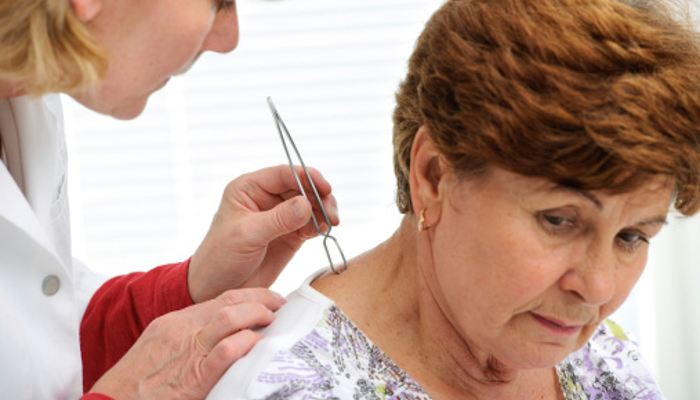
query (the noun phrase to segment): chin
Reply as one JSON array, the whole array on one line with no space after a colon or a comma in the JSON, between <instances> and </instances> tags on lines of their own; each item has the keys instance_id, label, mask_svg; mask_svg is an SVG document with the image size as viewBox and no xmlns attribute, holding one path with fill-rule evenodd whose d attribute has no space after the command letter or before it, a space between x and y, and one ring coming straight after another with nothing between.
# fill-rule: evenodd
<instances>
[{"instance_id":1,"label":"chin","mask_svg":"<svg viewBox=\"0 0 700 400\"><path fill-rule=\"evenodd\" d=\"M549 368L554 367L568 357L572 353L578 350L578 346L572 343L568 345L560 343L521 343L519 345L513 346L506 349L500 354L495 354L495 358L502 362L503 366L508 367L514 370L523 370Z\"/></svg>"},{"instance_id":2,"label":"chin","mask_svg":"<svg viewBox=\"0 0 700 400\"><path fill-rule=\"evenodd\" d=\"M148 95L139 97L126 99L115 103L104 104L100 107L93 108L93 110L102 114L107 115L120 120L130 120L135 118L142 114L147 104L149 97Z\"/></svg>"},{"instance_id":3,"label":"chin","mask_svg":"<svg viewBox=\"0 0 700 400\"><path fill-rule=\"evenodd\" d=\"M144 110L147 103L147 99L143 101L138 103L134 102L127 105L123 106L116 107L104 113L120 120L130 120L135 118L142 114Z\"/></svg>"},{"instance_id":4,"label":"chin","mask_svg":"<svg viewBox=\"0 0 700 400\"><path fill-rule=\"evenodd\" d=\"M82 91L84 92L72 93L69 95L80 104L93 111L104 115L108 115L121 120L127 120L137 118L144 110L148 100L148 95L141 98L124 100L115 104L101 100L107 96L96 92L88 91Z\"/></svg>"}]
</instances>

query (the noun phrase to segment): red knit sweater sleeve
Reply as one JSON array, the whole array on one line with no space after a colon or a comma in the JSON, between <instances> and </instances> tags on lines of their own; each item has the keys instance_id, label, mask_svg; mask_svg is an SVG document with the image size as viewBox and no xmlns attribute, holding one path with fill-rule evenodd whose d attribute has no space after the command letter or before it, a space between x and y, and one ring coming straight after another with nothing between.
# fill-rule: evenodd
<instances>
[{"instance_id":1,"label":"red knit sweater sleeve","mask_svg":"<svg viewBox=\"0 0 700 400\"><path fill-rule=\"evenodd\" d=\"M83 367L83 388L86 393L101 376L120 360L123 355L128 351L151 321L164 314L193 305L187 286L189 260L181 263L165 265L144 273L134 273L113 278L100 287L91 299L81 322L80 339Z\"/></svg>"},{"instance_id":2,"label":"red knit sweater sleeve","mask_svg":"<svg viewBox=\"0 0 700 400\"><path fill-rule=\"evenodd\" d=\"M114 400L110 397L102 394L96 393L89 393L84 395L79 399L82 400Z\"/></svg>"}]
</instances>

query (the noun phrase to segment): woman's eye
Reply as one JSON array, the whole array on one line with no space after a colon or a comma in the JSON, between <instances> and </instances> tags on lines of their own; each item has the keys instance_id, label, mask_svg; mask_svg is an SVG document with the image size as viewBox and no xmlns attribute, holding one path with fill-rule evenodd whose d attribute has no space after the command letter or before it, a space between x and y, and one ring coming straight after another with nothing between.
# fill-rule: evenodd
<instances>
[{"instance_id":1,"label":"woman's eye","mask_svg":"<svg viewBox=\"0 0 700 400\"><path fill-rule=\"evenodd\" d=\"M641 234L633 232L622 232L617 235L624 247L629 250L634 250L639 246L644 243L649 243L649 239Z\"/></svg>"},{"instance_id":2,"label":"woman's eye","mask_svg":"<svg viewBox=\"0 0 700 400\"><path fill-rule=\"evenodd\" d=\"M544 217L546 221L550 224L554 226L561 226L565 225L568 221L567 219L562 217L550 215L545 214Z\"/></svg>"},{"instance_id":3,"label":"woman's eye","mask_svg":"<svg viewBox=\"0 0 700 400\"><path fill-rule=\"evenodd\" d=\"M551 213L540 213L540 223L545 231L553 235L559 235L566 234L575 230L576 226L575 220L573 218L565 217Z\"/></svg>"}]
</instances>

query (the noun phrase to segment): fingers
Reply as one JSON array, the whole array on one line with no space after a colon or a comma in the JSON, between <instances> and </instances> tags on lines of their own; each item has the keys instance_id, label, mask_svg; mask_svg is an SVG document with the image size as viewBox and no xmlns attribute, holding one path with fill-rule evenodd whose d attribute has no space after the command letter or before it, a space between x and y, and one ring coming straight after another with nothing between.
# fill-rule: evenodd
<instances>
[{"instance_id":1,"label":"fingers","mask_svg":"<svg viewBox=\"0 0 700 400\"><path fill-rule=\"evenodd\" d=\"M200 367L201 375L209 381L205 385L211 388L221 377L226 370L236 361L247 354L260 339L260 335L248 328L255 326L268 326L274 319L272 312L278 309L285 301L282 297L266 289L241 289L226 292L211 302L215 306L221 307L216 313L210 325L210 329L202 330L199 336L203 346L209 349L207 356L203 359Z\"/></svg>"},{"instance_id":2,"label":"fingers","mask_svg":"<svg viewBox=\"0 0 700 400\"><path fill-rule=\"evenodd\" d=\"M260 335L250 330L243 330L220 341L202 362L201 367L202 376L209 380L211 388L221 378L226 370L236 361L247 354L260 339Z\"/></svg>"},{"instance_id":3,"label":"fingers","mask_svg":"<svg viewBox=\"0 0 700 400\"><path fill-rule=\"evenodd\" d=\"M298 186L290 167L286 164L273 167L265 168L245 175L241 178L254 183L264 191L271 194L281 194L289 190L298 190ZM319 171L311 167L307 168L320 196L324 196L331 193L331 186ZM302 166L295 166L295 169L301 181L310 189Z\"/></svg>"},{"instance_id":4,"label":"fingers","mask_svg":"<svg viewBox=\"0 0 700 400\"><path fill-rule=\"evenodd\" d=\"M246 229L249 234L248 241L254 246L264 246L278 237L297 230L307 224L311 217L312 208L309 202L303 196L298 196L277 205L273 209L248 215L248 224L255 229Z\"/></svg>"},{"instance_id":5,"label":"fingers","mask_svg":"<svg viewBox=\"0 0 700 400\"><path fill-rule=\"evenodd\" d=\"M339 223L339 217L336 199L333 195L330 195L325 197L321 198L322 204L331 226L337 226ZM322 232L328 231L328 224L325 218L322 210L315 198L313 196L309 199L314 213ZM313 228L313 222L309 221L308 225ZM298 196L298 191L296 195Z\"/></svg>"},{"instance_id":6,"label":"fingers","mask_svg":"<svg viewBox=\"0 0 700 400\"><path fill-rule=\"evenodd\" d=\"M337 226L339 223L339 216L337 204L335 197L331 195L322 198L323 205L326 211L330 221L333 226Z\"/></svg>"},{"instance_id":7,"label":"fingers","mask_svg":"<svg viewBox=\"0 0 700 400\"><path fill-rule=\"evenodd\" d=\"M203 352L208 353L212 351L220 341L244 329L254 326L268 326L274 319L273 312L258 303L241 304L233 308L222 308L213 313L212 318L208 326L199 333L197 337L198 342L197 344Z\"/></svg>"},{"instance_id":8,"label":"fingers","mask_svg":"<svg viewBox=\"0 0 700 400\"><path fill-rule=\"evenodd\" d=\"M301 194L297 183L290 167L286 165L281 165L276 167L267 168L244 175L233 181L230 191L234 196L244 193L259 210L267 210L272 208L281 201ZM324 198L330 195L332 188L319 171L312 168L307 168L320 197ZM313 191L301 166L296 166L296 171L309 199L315 201Z\"/></svg>"},{"instance_id":9,"label":"fingers","mask_svg":"<svg viewBox=\"0 0 700 400\"><path fill-rule=\"evenodd\" d=\"M249 234L248 238L254 246L262 246L281 236L298 230L299 238L303 240L315 237L318 233L316 227L311 219L311 212L313 211L321 232L328 232L328 226L321 210L317 207L312 208L308 200L302 196L296 196L277 205L268 211L263 211L250 215L247 223L252 225L256 229L248 229ZM331 195L321 199L331 225L335 226L339 224L339 216L335 198Z\"/></svg>"},{"instance_id":10,"label":"fingers","mask_svg":"<svg viewBox=\"0 0 700 400\"><path fill-rule=\"evenodd\" d=\"M249 198L248 207L256 211L270 210L282 202L298 196L301 192L290 168L286 165L263 169L246 175L234 181L234 194L245 194ZM336 199L331 193L332 188L320 172L313 168L307 168L316 188L331 225L336 226L339 222L339 217ZM320 224L325 220L315 196L302 167L296 165L295 169L304 188L307 199L311 204Z\"/></svg>"},{"instance_id":11,"label":"fingers","mask_svg":"<svg viewBox=\"0 0 700 400\"><path fill-rule=\"evenodd\" d=\"M286 302L282 297L266 289L242 289L233 291L227 291L215 299L202 305L208 309L200 311L205 315L210 314L208 318L208 325L198 333L198 339L202 348L206 351L210 351L216 347L218 343L227 337L240 331L255 326L268 326L274 319L273 313Z\"/></svg>"},{"instance_id":12,"label":"fingers","mask_svg":"<svg viewBox=\"0 0 700 400\"><path fill-rule=\"evenodd\" d=\"M259 303L263 305L271 311L276 311L287 302L281 295L267 289L259 288L252 288L248 289L241 289L228 291L216 298L226 306L234 306L238 304L249 303Z\"/></svg>"}]
</instances>

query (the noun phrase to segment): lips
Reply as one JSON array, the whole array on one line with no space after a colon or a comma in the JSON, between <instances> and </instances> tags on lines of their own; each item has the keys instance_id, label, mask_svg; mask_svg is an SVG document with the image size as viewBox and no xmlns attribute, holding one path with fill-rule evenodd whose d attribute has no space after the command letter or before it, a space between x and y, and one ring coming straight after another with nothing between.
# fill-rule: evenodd
<instances>
[{"instance_id":1,"label":"lips","mask_svg":"<svg viewBox=\"0 0 700 400\"><path fill-rule=\"evenodd\" d=\"M584 324L575 324L567 323L558 319L533 313L531 311L530 315L541 325L551 332L557 335L565 336L569 336L574 335L579 333Z\"/></svg>"}]
</instances>

